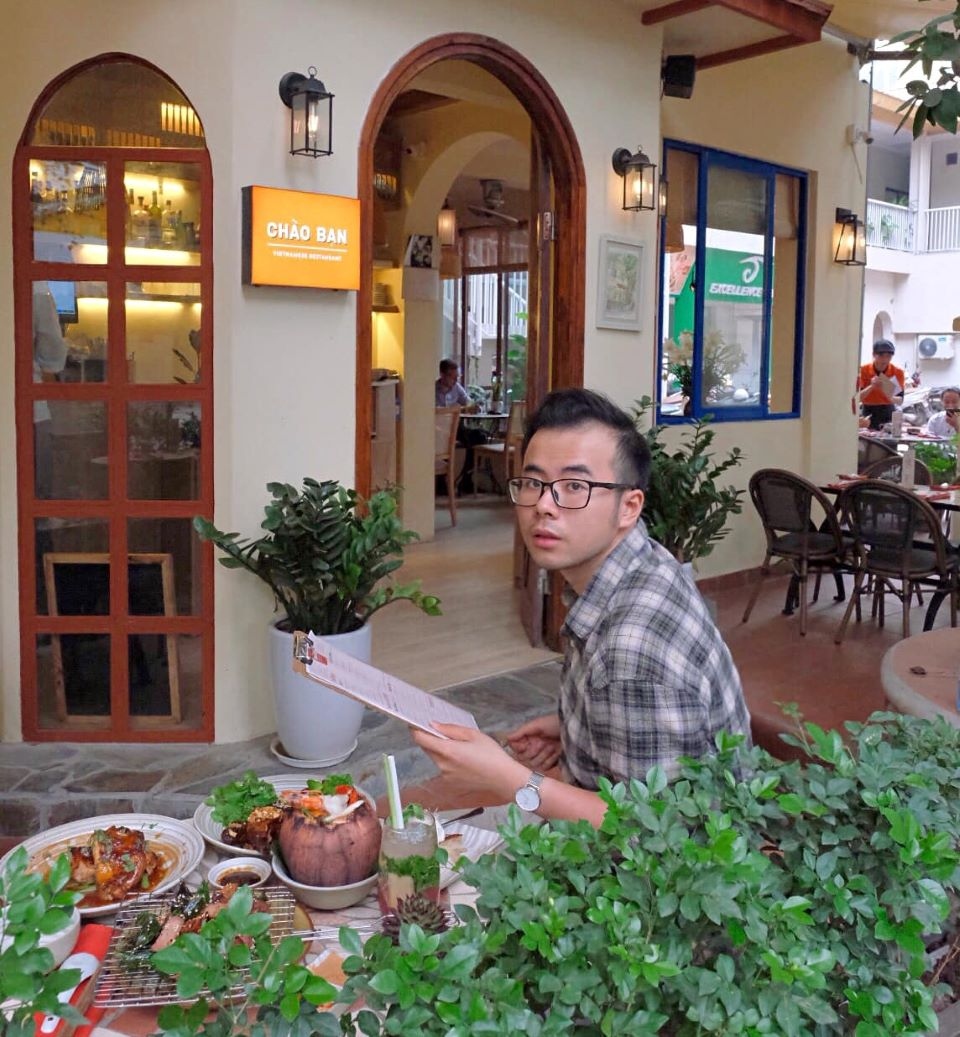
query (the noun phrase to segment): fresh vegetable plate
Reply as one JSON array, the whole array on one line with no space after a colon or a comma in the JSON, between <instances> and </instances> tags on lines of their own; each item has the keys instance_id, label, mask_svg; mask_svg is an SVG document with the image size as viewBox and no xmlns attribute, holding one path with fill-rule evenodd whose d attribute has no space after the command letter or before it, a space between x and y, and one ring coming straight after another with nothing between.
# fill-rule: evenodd
<instances>
[{"instance_id":1,"label":"fresh vegetable plate","mask_svg":"<svg viewBox=\"0 0 960 1037\"><path fill-rule=\"evenodd\" d=\"M224 826L213 820L213 807L204 802L197 807L193 817L193 825L207 843L221 852L231 855L253 855L269 859L268 854L226 843L221 838ZM323 781L324 776L294 775L285 774L282 775L263 776L260 780L273 785L277 792L296 790L305 788L309 780Z\"/></svg>"}]
</instances>

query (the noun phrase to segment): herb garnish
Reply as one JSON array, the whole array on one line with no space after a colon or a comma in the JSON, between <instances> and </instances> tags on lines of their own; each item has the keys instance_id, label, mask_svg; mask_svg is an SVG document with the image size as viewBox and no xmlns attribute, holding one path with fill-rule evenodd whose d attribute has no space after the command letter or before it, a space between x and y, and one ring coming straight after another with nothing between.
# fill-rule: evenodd
<instances>
[{"instance_id":1,"label":"herb garnish","mask_svg":"<svg viewBox=\"0 0 960 1037\"><path fill-rule=\"evenodd\" d=\"M397 858L385 856L381 858L380 869L381 873L388 873L400 877L408 877L412 879L415 892L438 887L440 879L440 857L436 852L433 856L413 855L402 858ZM447 858L447 852L443 851L443 860Z\"/></svg>"},{"instance_id":2,"label":"herb garnish","mask_svg":"<svg viewBox=\"0 0 960 1037\"><path fill-rule=\"evenodd\" d=\"M261 779L250 769L240 779L214 789L205 802L213 807L212 816L214 821L224 826L235 822L246 821L252 811L258 807L275 805L278 799L276 790L273 785Z\"/></svg>"},{"instance_id":3,"label":"herb garnish","mask_svg":"<svg viewBox=\"0 0 960 1037\"><path fill-rule=\"evenodd\" d=\"M402 808L402 816L405 822L414 819L425 820L425 810L420 804L414 803L410 803Z\"/></svg>"},{"instance_id":4,"label":"herb garnish","mask_svg":"<svg viewBox=\"0 0 960 1037\"><path fill-rule=\"evenodd\" d=\"M351 774L333 774L326 777L321 780L312 779L308 779L306 787L311 790L320 792L325 795L331 795L336 794L338 789L342 786L353 786L353 779Z\"/></svg>"}]
</instances>

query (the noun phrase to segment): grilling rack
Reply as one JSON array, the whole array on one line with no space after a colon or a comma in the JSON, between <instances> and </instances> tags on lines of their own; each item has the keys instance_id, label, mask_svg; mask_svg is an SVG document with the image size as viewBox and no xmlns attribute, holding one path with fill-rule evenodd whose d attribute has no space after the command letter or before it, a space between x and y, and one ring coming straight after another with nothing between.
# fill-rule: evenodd
<instances>
[{"instance_id":1,"label":"grilling rack","mask_svg":"<svg viewBox=\"0 0 960 1037\"><path fill-rule=\"evenodd\" d=\"M148 896L140 896L122 905L117 914L111 939L98 980L93 1004L98 1007L132 1007L190 1003L210 992L203 991L189 998L179 997L176 988L176 978L162 974L146 966L129 968L120 964L120 943L135 925L137 916L148 911L165 916L175 893L171 892ZM265 895L272 920L268 935L272 942L276 943L293 932L295 901L289 890L280 886L264 886L255 891ZM242 983L231 990L231 996L243 997L244 989Z\"/></svg>"}]
</instances>

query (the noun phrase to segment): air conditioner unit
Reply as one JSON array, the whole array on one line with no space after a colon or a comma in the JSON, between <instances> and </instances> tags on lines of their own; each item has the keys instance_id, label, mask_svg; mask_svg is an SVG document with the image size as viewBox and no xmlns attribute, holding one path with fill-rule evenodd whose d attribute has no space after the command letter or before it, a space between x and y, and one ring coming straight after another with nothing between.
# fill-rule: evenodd
<instances>
[{"instance_id":1,"label":"air conditioner unit","mask_svg":"<svg viewBox=\"0 0 960 1037\"><path fill-rule=\"evenodd\" d=\"M919 358L928 359L952 359L954 355L954 344L955 336L951 334L919 334L917 338L917 350Z\"/></svg>"}]
</instances>

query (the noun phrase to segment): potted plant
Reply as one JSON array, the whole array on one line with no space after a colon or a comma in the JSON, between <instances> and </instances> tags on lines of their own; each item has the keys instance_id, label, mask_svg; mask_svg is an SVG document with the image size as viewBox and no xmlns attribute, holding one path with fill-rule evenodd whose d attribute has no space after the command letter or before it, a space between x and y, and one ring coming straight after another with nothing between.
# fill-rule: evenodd
<instances>
[{"instance_id":1,"label":"potted plant","mask_svg":"<svg viewBox=\"0 0 960 1037\"><path fill-rule=\"evenodd\" d=\"M396 490L379 490L366 500L338 483L304 478L302 489L276 481L266 484L272 498L265 507L262 536L252 540L217 529L211 521L198 515L193 524L201 538L212 541L224 553L219 562L229 569L245 569L263 580L270 588L283 617L271 627L271 651L279 739L288 756L321 764L339 762L354 750L364 708L352 699L326 690L292 670L292 635L295 630L311 631L325 639L336 635L340 649L365 661L370 661L370 615L395 601L409 601L431 616L440 614L438 598L422 593L418 582L398 586L387 579L402 563L403 548L418 535L404 528L397 512Z\"/></svg>"},{"instance_id":2,"label":"potted plant","mask_svg":"<svg viewBox=\"0 0 960 1037\"><path fill-rule=\"evenodd\" d=\"M739 448L734 448L723 458L716 460L711 450L715 433L706 419L698 419L688 426L679 442L671 448L665 441L665 427L653 424L643 432L651 451L651 472L643 509L643 518L651 535L682 563L690 563L711 553L715 544L727 533L730 516L741 513L745 490L721 485L719 481L726 471L741 464L743 455ZM633 413L638 425L645 422L645 415L653 408L653 401L645 395L636 406Z\"/></svg>"},{"instance_id":3,"label":"potted plant","mask_svg":"<svg viewBox=\"0 0 960 1037\"><path fill-rule=\"evenodd\" d=\"M805 752L802 761L781 762L758 747L745 752L736 737L718 736L718 754L685 763L672 784L658 767L628 786L600 783L607 812L599 830L582 821L523 827L516 811L501 831L506 849L463 867L463 878L479 892L475 910L459 907L461 925L432 935L415 925L402 925L397 946L386 936L340 935L351 954L343 965L349 978L338 1000L354 1007L342 1020L343 1032L436 1035L478 1033L515 1033L684 1037L708 1034L884 1037L937 1032L955 1037L960 1026L945 1006L957 993L960 790L960 731L941 721L877 713L865 724L849 724L849 744L837 733L806 723L792 741Z\"/></svg>"},{"instance_id":4,"label":"potted plant","mask_svg":"<svg viewBox=\"0 0 960 1037\"><path fill-rule=\"evenodd\" d=\"M15 849L0 873L0 1032L9 1037L32 1037L36 1031L34 1013L55 1014L73 1023L81 1023L85 1020L75 1008L59 1003L57 995L76 986L82 976L79 969L54 969L71 949L79 930L79 916L74 906L81 894L64 890L70 875L69 859L66 854L60 856L46 875L28 870L28 855L25 847Z\"/></svg>"}]
</instances>

